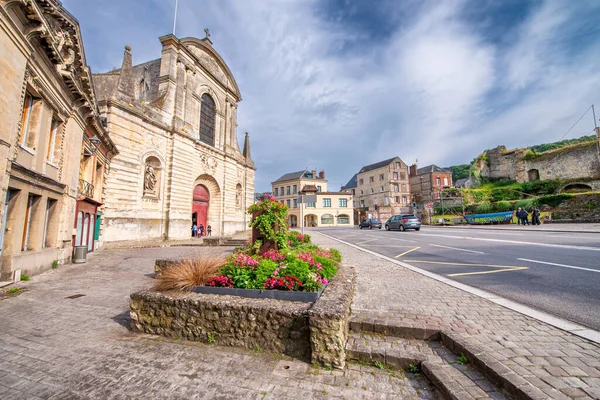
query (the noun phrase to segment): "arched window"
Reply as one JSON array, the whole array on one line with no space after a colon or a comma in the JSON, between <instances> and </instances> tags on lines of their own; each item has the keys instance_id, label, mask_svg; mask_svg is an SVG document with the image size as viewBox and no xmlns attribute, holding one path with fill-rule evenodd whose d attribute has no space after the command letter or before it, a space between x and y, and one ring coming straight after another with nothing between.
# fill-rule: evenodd
<instances>
[{"instance_id":1,"label":"arched window","mask_svg":"<svg viewBox=\"0 0 600 400\"><path fill-rule=\"evenodd\" d=\"M350 219L348 215L344 214L341 214L337 216L337 223L340 224L348 224L350 223Z\"/></svg>"},{"instance_id":2,"label":"arched window","mask_svg":"<svg viewBox=\"0 0 600 400\"><path fill-rule=\"evenodd\" d=\"M143 195L146 197L158 198L160 194L161 170L161 165L160 161L157 157L151 156L145 160L144 167Z\"/></svg>"},{"instance_id":3,"label":"arched window","mask_svg":"<svg viewBox=\"0 0 600 400\"><path fill-rule=\"evenodd\" d=\"M199 139L200 141L208 144L214 147L215 141L215 137L214 133L215 129L215 103L211 96L205 93L201 98L200 132Z\"/></svg>"},{"instance_id":4,"label":"arched window","mask_svg":"<svg viewBox=\"0 0 600 400\"><path fill-rule=\"evenodd\" d=\"M321 224L333 224L334 222L334 220L333 215L329 214L325 214L321 216Z\"/></svg>"}]
</instances>

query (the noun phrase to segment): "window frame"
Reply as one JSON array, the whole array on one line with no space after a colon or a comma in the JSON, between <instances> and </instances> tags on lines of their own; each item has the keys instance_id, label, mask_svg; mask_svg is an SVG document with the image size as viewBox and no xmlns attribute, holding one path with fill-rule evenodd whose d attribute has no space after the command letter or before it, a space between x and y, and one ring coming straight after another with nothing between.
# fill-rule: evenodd
<instances>
[{"instance_id":1,"label":"window frame","mask_svg":"<svg viewBox=\"0 0 600 400\"><path fill-rule=\"evenodd\" d=\"M323 198L323 208L331 208L331 198Z\"/></svg>"},{"instance_id":2,"label":"window frame","mask_svg":"<svg viewBox=\"0 0 600 400\"><path fill-rule=\"evenodd\" d=\"M216 117L217 111L216 102L211 95L207 93L203 93L200 100L199 134L198 139L201 142L214 147L216 142L216 137L215 133L216 129ZM211 104L204 99L210 100Z\"/></svg>"}]
</instances>

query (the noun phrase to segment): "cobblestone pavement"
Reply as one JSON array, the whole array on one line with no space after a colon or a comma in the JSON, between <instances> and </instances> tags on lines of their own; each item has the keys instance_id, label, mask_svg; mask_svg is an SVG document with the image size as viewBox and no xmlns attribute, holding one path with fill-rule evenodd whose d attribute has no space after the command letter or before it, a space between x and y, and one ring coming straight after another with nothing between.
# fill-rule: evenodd
<instances>
[{"instance_id":1,"label":"cobblestone pavement","mask_svg":"<svg viewBox=\"0 0 600 400\"><path fill-rule=\"evenodd\" d=\"M344 259L355 265L357 272L357 286L352 306L353 318L383 321L387 321L391 324L418 324L452 332L459 335L465 342L482 348L487 354L540 389L550 398L560 399L573 398L600 399L600 346L594 343L440 282L404 268L396 264L330 239L315 232L312 238L316 244L339 249Z\"/></svg>"},{"instance_id":2,"label":"cobblestone pavement","mask_svg":"<svg viewBox=\"0 0 600 400\"><path fill-rule=\"evenodd\" d=\"M33 277L32 281L19 283L27 292L0 301L0 399L9 399L255 399L287 398L296 399L328 398L363 399L434 398L433 389L424 378L401 372L389 372L351 363L345 371L328 371L312 368L309 364L278 355L183 341L171 341L157 337L133 334L128 329L129 293L152 285L154 259L188 256L208 251L226 251L196 247L170 247L166 248L100 250L89 256L87 264L70 265Z\"/></svg>"}]
</instances>

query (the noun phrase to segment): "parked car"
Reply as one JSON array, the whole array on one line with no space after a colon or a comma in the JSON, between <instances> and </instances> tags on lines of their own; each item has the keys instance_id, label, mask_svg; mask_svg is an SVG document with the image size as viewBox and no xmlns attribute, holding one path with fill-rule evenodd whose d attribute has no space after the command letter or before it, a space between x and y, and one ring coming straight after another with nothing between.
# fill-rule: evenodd
<instances>
[{"instance_id":1,"label":"parked car","mask_svg":"<svg viewBox=\"0 0 600 400\"><path fill-rule=\"evenodd\" d=\"M385 226L385 230L399 229L400 231L404 231L407 229L413 229L419 231L421 227L421 222L416 216L412 215L395 215L386 221Z\"/></svg>"},{"instance_id":2,"label":"parked car","mask_svg":"<svg viewBox=\"0 0 600 400\"><path fill-rule=\"evenodd\" d=\"M361 229L366 228L371 229L376 228L381 229L382 225L381 221L375 218L369 218L371 219L367 219L360 223L359 228Z\"/></svg>"}]
</instances>

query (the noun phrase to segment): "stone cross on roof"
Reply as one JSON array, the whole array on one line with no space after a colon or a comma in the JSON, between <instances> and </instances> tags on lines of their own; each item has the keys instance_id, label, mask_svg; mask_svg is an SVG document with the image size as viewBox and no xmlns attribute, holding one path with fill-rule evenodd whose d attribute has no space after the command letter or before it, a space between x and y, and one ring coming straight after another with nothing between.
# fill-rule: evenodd
<instances>
[{"instance_id":1,"label":"stone cross on roof","mask_svg":"<svg viewBox=\"0 0 600 400\"><path fill-rule=\"evenodd\" d=\"M208 28L204 29L204 30L206 34L206 38L210 38L210 36L211 36Z\"/></svg>"}]
</instances>

